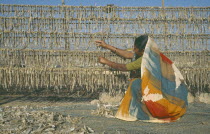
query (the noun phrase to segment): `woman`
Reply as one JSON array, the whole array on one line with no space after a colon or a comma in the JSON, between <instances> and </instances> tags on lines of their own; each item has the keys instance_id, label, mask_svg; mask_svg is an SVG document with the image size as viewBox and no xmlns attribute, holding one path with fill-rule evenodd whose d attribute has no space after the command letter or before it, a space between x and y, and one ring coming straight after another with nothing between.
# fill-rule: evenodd
<instances>
[{"instance_id":1,"label":"woman","mask_svg":"<svg viewBox=\"0 0 210 134\"><path fill-rule=\"evenodd\" d=\"M187 105L187 94L188 94L186 85L185 85L183 77L180 72L170 59L169 59L164 55L160 52L156 44L150 36L143 35L135 39L133 53L125 50L119 49L107 44L103 41L96 41L97 45L102 47L108 49L125 58L134 58L135 60L130 63L126 64L119 64L111 61L103 57L99 57L99 62L107 65L115 69L123 71L132 71L132 78L129 85L125 95L117 112L116 117L123 120L129 121L142 120L152 122L170 122L175 121L185 114Z\"/></svg>"}]
</instances>

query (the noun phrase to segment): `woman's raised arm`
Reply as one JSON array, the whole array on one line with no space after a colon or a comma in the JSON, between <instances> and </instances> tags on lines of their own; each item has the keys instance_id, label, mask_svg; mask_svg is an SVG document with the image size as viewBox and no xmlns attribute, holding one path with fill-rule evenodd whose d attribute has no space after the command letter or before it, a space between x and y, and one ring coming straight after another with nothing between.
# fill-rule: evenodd
<instances>
[{"instance_id":1,"label":"woman's raised arm","mask_svg":"<svg viewBox=\"0 0 210 134\"><path fill-rule=\"evenodd\" d=\"M125 57L123 58L129 59L133 58L134 54L134 53L131 52L126 50L120 49L105 43L104 41L98 40L96 41L95 41L97 45L98 46L108 49L120 56Z\"/></svg>"}]
</instances>

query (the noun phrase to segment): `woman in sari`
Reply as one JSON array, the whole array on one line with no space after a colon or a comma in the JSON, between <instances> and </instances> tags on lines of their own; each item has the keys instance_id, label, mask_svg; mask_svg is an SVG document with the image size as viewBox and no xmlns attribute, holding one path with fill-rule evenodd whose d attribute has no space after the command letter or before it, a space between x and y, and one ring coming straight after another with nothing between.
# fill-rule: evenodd
<instances>
[{"instance_id":1,"label":"woman in sari","mask_svg":"<svg viewBox=\"0 0 210 134\"><path fill-rule=\"evenodd\" d=\"M95 41L99 46L110 50L118 55L129 59L133 59L133 61L127 64L121 64L113 62L103 57L99 57L99 63L107 65L112 68L123 71L131 71L131 78L130 83L124 97L118 110L115 117L123 120L130 121L141 120L151 122L172 122L177 120L185 114L187 105L187 94L188 94L186 85L185 85L183 77L180 72L170 59L169 59L164 55L159 50L156 44L152 38L146 35L143 35L135 39L134 45L133 52L128 51L116 48L112 46L107 44L103 41Z\"/></svg>"}]
</instances>

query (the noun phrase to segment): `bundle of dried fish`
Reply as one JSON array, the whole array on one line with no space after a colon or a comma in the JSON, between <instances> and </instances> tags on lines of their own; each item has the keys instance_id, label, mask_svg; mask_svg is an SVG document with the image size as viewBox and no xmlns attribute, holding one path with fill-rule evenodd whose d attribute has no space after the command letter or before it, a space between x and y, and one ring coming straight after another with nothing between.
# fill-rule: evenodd
<instances>
[{"instance_id":1,"label":"bundle of dried fish","mask_svg":"<svg viewBox=\"0 0 210 134\"><path fill-rule=\"evenodd\" d=\"M103 116L110 118L114 118L114 117L119 106L123 97L123 93L116 93L116 95L111 95L107 93L101 93L99 97L99 100L94 100L90 103L96 105L97 105L97 109L96 110L92 110L92 114L94 115Z\"/></svg>"}]
</instances>

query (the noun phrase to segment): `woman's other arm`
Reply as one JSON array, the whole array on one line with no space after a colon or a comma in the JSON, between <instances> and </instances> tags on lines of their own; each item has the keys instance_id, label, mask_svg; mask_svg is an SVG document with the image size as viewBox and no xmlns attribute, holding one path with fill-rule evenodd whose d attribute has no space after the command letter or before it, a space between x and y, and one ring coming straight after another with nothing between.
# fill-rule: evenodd
<instances>
[{"instance_id":1,"label":"woman's other arm","mask_svg":"<svg viewBox=\"0 0 210 134\"><path fill-rule=\"evenodd\" d=\"M98 61L99 59L99 63L105 64L112 68L122 71L128 71L126 67L126 64L121 64L113 62L103 57L99 57Z\"/></svg>"},{"instance_id":2,"label":"woman's other arm","mask_svg":"<svg viewBox=\"0 0 210 134\"><path fill-rule=\"evenodd\" d=\"M97 40L98 41L94 41L99 45L97 46L101 46L102 47L110 50L118 55L123 57L127 59L132 59L134 55L135 54L129 51L117 48L107 44L103 41Z\"/></svg>"}]
</instances>

